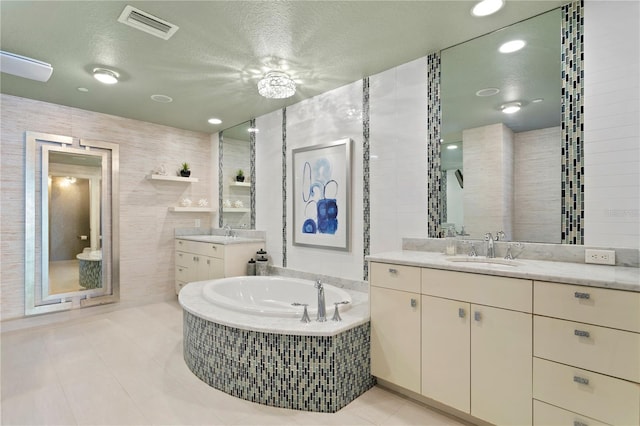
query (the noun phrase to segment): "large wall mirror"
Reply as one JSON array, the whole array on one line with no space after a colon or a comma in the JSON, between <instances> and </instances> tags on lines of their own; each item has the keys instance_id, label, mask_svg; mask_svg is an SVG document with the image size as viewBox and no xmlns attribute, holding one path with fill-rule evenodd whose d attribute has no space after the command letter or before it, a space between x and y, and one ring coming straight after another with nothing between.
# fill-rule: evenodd
<instances>
[{"instance_id":1,"label":"large wall mirror","mask_svg":"<svg viewBox=\"0 0 640 426\"><path fill-rule=\"evenodd\" d=\"M26 132L26 148L27 158L25 196L26 204L25 261L25 314L30 315L118 301L118 250L117 229L118 219L117 174L119 158L117 145L104 142L79 140L71 137L31 132Z\"/></svg>"},{"instance_id":2,"label":"large wall mirror","mask_svg":"<svg viewBox=\"0 0 640 426\"><path fill-rule=\"evenodd\" d=\"M443 229L452 228L458 233L463 232L473 238L481 238L487 232L504 231L510 240L552 243L561 243L561 122L562 118L561 11L557 9L489 34L441 51L441 155L443 214L441 220ZM504 43L522 40L525 46L509 53L499 51Z\"/></svg>"},{"instance_id":3,"label":"large wall mirror","mask_svg":"<svg viewBox=\"0 0 640 426\"><path fill-rule=\"evenodd\" d=\"M219 194L220 204L219 227L229 226L234 229L255 229L255 213L253 207L254 201L254 187L253 183L254 175L254 147L256 130L251 120L221 131L219 158Z\"/></svg>"}]
</instances>

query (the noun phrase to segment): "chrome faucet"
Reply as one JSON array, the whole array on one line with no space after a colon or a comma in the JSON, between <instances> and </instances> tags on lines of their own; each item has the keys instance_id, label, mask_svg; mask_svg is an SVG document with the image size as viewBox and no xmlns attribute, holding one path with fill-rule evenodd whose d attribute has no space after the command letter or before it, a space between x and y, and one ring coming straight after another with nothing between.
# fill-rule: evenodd
<instances>
[{"instance_id":1,"label":"chrome faucet","mask_svg":"<svg viewBox=\"0 0 640 426\"><path fill-rule=\"evenodd\" d=\"M225 237L231 237L233 236L233 232L231 226L227 224L222 228L225 230Z\"/></svg>"},{"instance_id":2,"label":"chrome faucet","mask_svg":"<svg viewBox=\"0 0 640 426\"><path fill-rule=\"evenodd\" d=\"M326 322L326 312L325 295L323 285L320 279L318 279L315 284L315 286L318 290L318 296L317 321L320 322Z\"/></svg>"},{"instance_id":3,"label":"chrome faucet","mask_svg":"<svg viewBox=\"0 0 640 426\"><path fill-rule=\"evenodd\" d=\"M495 254L494 239L491 233L486 233L484 238L486 251L486 257L489 258L494 258Z\"/></svg>"}]
</instances>

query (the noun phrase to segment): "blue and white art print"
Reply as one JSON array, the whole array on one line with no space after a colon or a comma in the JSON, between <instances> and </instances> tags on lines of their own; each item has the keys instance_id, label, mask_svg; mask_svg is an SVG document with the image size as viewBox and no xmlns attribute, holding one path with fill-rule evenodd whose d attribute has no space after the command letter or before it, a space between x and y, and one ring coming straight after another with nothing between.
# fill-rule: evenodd
<instances>
[{"instance_id":1,"label":"blue and white art print","mask_svg":"<svg viewBox=\"0 0 640 426\"><path fill-rule=\"evenodd\" d=\"M351 139L343 139L331 143L296 149L292 150L293 158L294 183L293 210L294 221L293 240L294 245L319 247L340 250L349 250L349 213L351 178L350 174L351 158Z\"/></svg>"}]
</instances>

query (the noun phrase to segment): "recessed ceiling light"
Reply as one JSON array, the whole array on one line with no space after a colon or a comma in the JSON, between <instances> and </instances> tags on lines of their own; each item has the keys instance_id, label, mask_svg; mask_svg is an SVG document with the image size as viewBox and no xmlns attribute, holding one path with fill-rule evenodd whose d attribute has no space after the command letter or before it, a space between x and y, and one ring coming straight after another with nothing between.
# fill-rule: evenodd
<instances>
[{"instance_id":1,"label":"recessed ceiling light","mask_svg":"<svg viewBox=\"0 0 640 426\"><path fill-rule=\"evenodd\" d=\"M258 133L259 131L259 129L254 127L249 127L248 130L248 132L253 133Z\"/></svg>"},{"instance_id":2,"label":"recessed ceiling light","mask_svg":"<svg viewBox=\"0 0 640 426\"><path fill-rule=\"evenodd\" d=\"M485 89L478 90L475 94L480 97L486 97L495 95L499 93L501 89L495 88L483 88Z\"/></svg>"},{"instance_id":3,"label":"recessed ceiling light","mask_svg":"<svg viewBox=\"0 0 640 426\"><path fill-rule=\"evenodd\" d=\"M513 40L503 44L499 47L499 51L502 53L511 53L517 51L521 49L526 45L525 41L521 40Z\"/></svg>"},{"instance_id":4,"label":"recessed ceiling light","mask_svg":"<svg viewBox=\"0 0 640 426\"><path fill-rule=\"evenodd\" d=\"M501 106L501 109L503 113L508 114L512 114L518 112L521 108L521 103L519 102L511 102Z\"/></svg>"},{"instance_id":5,"label":"recessed ceiling light","mask_svg":"<svg viewBox=\"0 0 640 426\"><path fill-rule=\"evenodd\" d=\"M95 68L93 71L94 78L104 84L114 84L118 82L119 75L115 72L107 69L101 68Z\"/></svg>"},{"instance_id":6,"label":"recessed ceiling light","mask_svg":"<svg viewBox=\"0 0 640 426\"><path fill-rule=\"evenodd\" d=\"M451 144L447 146L447 149L450 150L454 150L458 148L458 146L454 144Z\"/></svg>"},{"instance_id":7,"label":"recessed ceiling light","mask_svg":"<svg viewBox=\"0 0 640 426\"><path fill-rule=\"evenodd\" d=\"M217 118L210 118L209 120L208 118L208 123L215 125L221 124L222 122L222 120Z\"/></svg>"},{"instance_id":8,"label":"recessed ceiling light","mask_svg":"<svg viewBox=\"0 0 640 426\"><path fill-rule=\"evenodd\" d=\"M87 92L90 90L84 87L78 87L77 90L81 92Z\"/></svg>"},{"instance_id":9,"label":"recessed ceiling light","mask_svg":"<svg viewBox=\"0 0 640 426\"><path fill-rule=\"evenodd\" d=\"M534 99L530 102L534 103L538 103L543 102L544 99L542 98L538 98Z\"/></svg>"},{"instance_id":10,"label":"recessed ceiling light","mask_svg":"<svg viewBox=\"0 0 640 426\"><path fill-rule=\"evenodd\" d=\"M173 101L174 100L170 97L165 95L159 94L155 94L150 97L153 101L161 103L169 103Z\"/></svg>"},{"instance_id":11,"label":"recessed ceiling light","mask_svg":"<svg viewBox=\"0 0 640 426\"><path fill-rule=\"evenodd\" d=\"M483 0L478 3L472 8L471 13L473 16L480 17L491 15L501 9L504 5L504 0Z\"/></svg>"}]
</instances>

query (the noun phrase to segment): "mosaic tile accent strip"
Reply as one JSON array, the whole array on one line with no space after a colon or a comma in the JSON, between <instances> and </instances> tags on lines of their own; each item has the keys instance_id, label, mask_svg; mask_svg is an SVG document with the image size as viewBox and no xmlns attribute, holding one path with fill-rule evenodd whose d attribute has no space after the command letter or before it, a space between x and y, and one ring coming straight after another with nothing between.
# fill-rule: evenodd
<instances>
[{"instance_id":1,"label":"mosaic tile accent strip","mask_svg":"<svg viewBox=\"0 0 640 426\"><path fill-rule=\"evenodd\" d=\"M219 215L218 213L219 225L218 223L219 228L223 228L223 216L221 212L223 211L223 184L224 180L223 171L223 131L219 132L218 155L218 180L219 202L218 209Z\"/></svg>"},{"instance_id":2,"label":"mosaic tile accent strip","mask_svg":"<svg viewBox=\"0 0 640 426\"><path fill-rule=\"evenodd\" d=\"M562 33L561 38L562 52L561 56L562 72L562 118L561 122L562 142L562 182L561 186L562 204L562 228L561 242L565 244L584 244L584 165L583 149L584 89L583 83L584 73L583 69L584 51L584 28L583 14L584 4L582 0L570 3L562 7Z\"/></svg>"},{"instance_id":3,"label":"mosaic tile accent strip","mask_svg":"<svg viewBox=\"0 0 640 426\"><path fill-rule=\"evenodd\" d=\"M428 134L427 149L428 195L427 193L428 207L428 237L442 237L441 228L441 221L443 204L440 196L442 187L440 153L441 145L440 140L441 118L440 85L440 75L441 71L440 62L440 52L428 55L427 60L428 65L427 76L428 85L427 92L427 130Z\"/></svg>"},{"instance_id":4,"label":"mosaic tile accent strip","mask_svg":"<svg viewBox=\"0 0 640 426\"><path fill-rule=\"evenodd\" d=\"M376 380L370 373L370 322L334 336L304 336L272 334L239 329L211 322L184 311L184 326L183 353L186 364L195 375L209 385L231 395L250 401L271 406L308 411L333 413L345 406L374 385Z\"/></svg>"},{"instance_id":5,"label":"mosaic tile accent strip","mask_svg":"<svg viewBox=\"0 0 640 426\"><path fill-rule=\"evenodd\" d=\"M362 117L363 121L363 240L363 257L370 255L370 138L370 100L369 89L370 89L369 78L363 78L363 105L362 109L363 113ZM368 268L369 262L364 261L363 280L368 281Z\"/></svg>"},{"instance_id":6,"label":"mosaic tile accent strip","mask_svg":"<svg viewBox=\"0 0 640 426\"><path fill-rule=\"evenodd\" d=\"M282 267L287 267L287 186L286 182L287 176L287 149L286 126L286 107L282 109L282 162Z\"/></svg>"},{"instance_id":7,"label":"mosaic tile accent strip","mask_svg":"<svg viewBox=\"0 0 640 426\"><path fill-rule=\"evenodd\" d=\"M440 218L441 224L447 222L447 218L448 214L447 209L447 187L448 183L447 178L447 171L441 171L441 189L440 193L441 205L441 214Z\"/></svg>"},{"instance_id":8,"label":"mosaic tile accent strip","mask_svg":"<svg viewBox=\"0 0 640 426\"><path fill-rule=\"evenodd\" d=\"M255 149L256 143L256 132L250 132L250 137L249 141L250 149L250 173L251 177L250 198L250 206L251 210L250 215L250 229L255 229L256 217L256 207L255 188L256 178L255 180L256 168L256 153ZM256 122L255 118L250 120L250 128L256 128Z\"/></svg>"}]
</instances>

